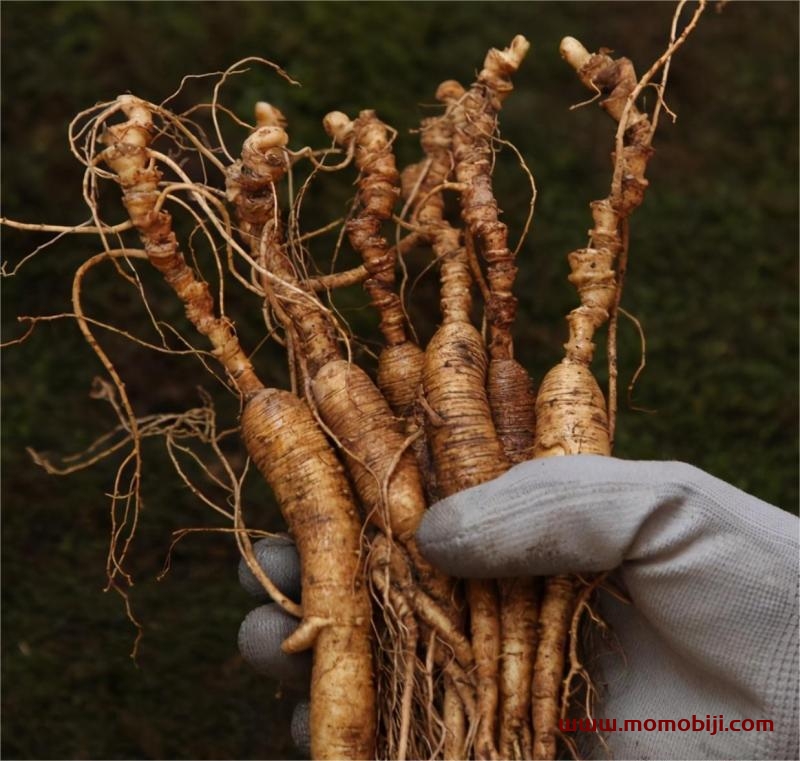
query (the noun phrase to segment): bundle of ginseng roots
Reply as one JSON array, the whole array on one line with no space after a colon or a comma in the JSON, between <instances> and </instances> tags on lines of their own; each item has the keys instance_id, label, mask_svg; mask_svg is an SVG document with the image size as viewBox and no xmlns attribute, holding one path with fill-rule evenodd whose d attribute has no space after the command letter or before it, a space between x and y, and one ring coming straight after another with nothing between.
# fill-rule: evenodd
<instances>
[{"instance_id":1,"label":"bundle of ginseng roots","mask_svg":"<svg viewBox=\"0 0 800 761\"><path fill-rule=\"evenodd\" d=\"M143 249L111 248L112 228L101 225L106 251L83 265L75 278L75 310L82 328L118 387L121 415L135 447L125 464L135 469L127 499L138 489L145 422L136 419L122 383L79 308L81 283L89 268L110 258L117 266L146 258L182 300L189 321L209 340L229 386L241 399L240 434L249 456L273 491L302 563L302 602L285 598L256 562L240 509L234 515L234 534L248 564L275 601L300 622L282 646L286 654L313 650L309 722L313 758L554 758L567 747L559 740L558 721L582 689L581 707L591 683L580 662L578 623L596 581L566 577L462 581L446 577L423 558L414 534L429 504L487 480L528 459L578 453L610 455L609 406L590 370L594 332L616 313L620 287L614 266L626 253L627 219L642 199L654 123L633 101L688 33L684 32L640 82L627 59L589 53L572 37L562 41L562 55L619 125L610 195L591 204L590 244L567 257L581 304L570 313L565 358L542 380L537 396L527 372L515 359L511 334L517 304L512 290L517 269L491 183L498 143L498 115L530 44L518 35L505 50L490 50L473 85L443 82L435 94L443 109L420 124L421 160L399 172L393 150L396 133L371 110L352 118L334 111L323 120L339 163L329 164L315 150L290 150L286 121L278 109L261 102L239 157L225 162L178 116L128 94L91 111L88 123L73 132L73 147L83 135L89 189L103 177L115 180ZM194 206L198 230L227 249L228 272L256 296L273 332L280 331L290 367L292 391L265 387L223 307L223 266L218 297L182 252L167 206L182 190ZM347 272L311 276L296 204L282 210L280 201L294 164L306 161L314 165L297 199L326 171L357 170L357 197L340 233L363 263ZM417 345L397 277L404 254L427 251L439 277L441 323L426 347ZM349 333L328 297L332 288L361 282L380 321L383 342L374 379L353 361ZM154 146L169 138L224 174L225 191L190 179L179 162ZM481 330L474 322L473 296L484 306ZM109 578L123 573L112 547Z\"/></svg>"}]
</instances>

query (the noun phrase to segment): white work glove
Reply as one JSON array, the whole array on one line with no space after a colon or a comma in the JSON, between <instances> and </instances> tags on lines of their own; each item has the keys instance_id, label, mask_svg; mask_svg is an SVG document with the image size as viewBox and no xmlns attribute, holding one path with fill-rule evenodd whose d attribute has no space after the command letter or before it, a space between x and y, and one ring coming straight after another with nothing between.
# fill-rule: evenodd
<instances>
[{"instance_id":1,"label":"white work glove","mask_svg":"<svg viewBox=\"0 0 800 761\"><path fill-rule=\"evenodd\" d=\"M620 649L602 659L603 698L595 713L598 718L617 719L617 731L605 736L614 759L798 759L798 519L689 465L676 462L636 462L580 454L521 463L494 481L459 493L431 507L416 534L424 556L448 574L463 577L504 577L611 571L630 597L629 605L601 592L598 610L618 638ZM622 731L624 719L702 720L722 714L723 731ZM730 731L731 721L771 719L773 732Z\"/></svg>"}]
</instances>

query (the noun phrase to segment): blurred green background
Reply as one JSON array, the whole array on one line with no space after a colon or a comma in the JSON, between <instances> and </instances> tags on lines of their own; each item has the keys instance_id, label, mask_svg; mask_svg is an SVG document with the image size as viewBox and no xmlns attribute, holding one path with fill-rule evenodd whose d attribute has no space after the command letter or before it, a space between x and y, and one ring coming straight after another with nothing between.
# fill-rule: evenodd
<instances>
[{"instance_id":1,"label":"blurred green background","mask_svg":"<svg viewBox=\"0 0 800 761\"><path fill-rule=\"evenodd\" d=\"M517 145L535 174L539 190L534 227L519 259L517 353L537 379L559 358L564 335L563 315L577 303L566 278L565 253L584 244L590 221L587 203L607 194L613 124L596 106L568 110L587 96L556 50L565 33L632 58L641 72L662 51L674 6L666 3L71 3L4 3L2 18L2 214L27 221L75 223L87 217L81 198L81 168L67 150L66 125L76 112L127 91L157 102L176 90L182 75L220 70L248 54L269 57L303 83L293 89L259 66L226 87L223 102L247 119L257 98L277 103L289 117L293 145L326 145L319 123L326 111L372 108L399 130L400 163L418 160L416 138L407 134L430 109L436 84L446 78L470 82L487 49L523 32L534 45L502 115L503 135ZM128 656L135 635L117 596L102 592L109 525L107 498L116 462L66 478L49 477L32 463L24 447L65 454L79 450L115 423L110 409L88 397L93 377L103 370L71 321L51 322L3 355L2 756L8 758L292 758L287 729L292 700L244 665L235 649L238 624L252 603L237 585L234 542L222 534L197 534L177 546L170 575L156 582L173 529L223 525L177 483L160 442L146 444L145 509L130 557L137 583L130 597L145 630L137 668ZM624 306L641 320L647 335L647 367L634 392L634 411L621 399L616 452L620 457L684 459L786 510L797 511L797 53L797 4L733 2L719 15L711 10L673 64L667 102L680 118L661 121L645 204L634 217ZM170 359L101 334L122 374L138 414L178 411L198 404L198 384L219 396L219 387L194 360ZM20 334L16 316L69 311L71 272L98 248L87 235L57 243L3 284L2 324L5 341ZM87 284L85 304L92 315L135 331L144 321L140 302L108 270L96 271ZM515 241L527 208L527 186L510 151L498 157L497 190ZM352 191L352 172L322 181L307 210L308 227L342 214ZM276 510L253 480L245 500L250 524L279 530ZM623 320L619 339L622 392L640 360L638 333ZM49 236L3 229L3 259L12 266ZM230 297L247 347L259 339L258 308L250 295ZM415 313L422 334L428 336L438 318L432 278L419 285ZM372 319L357 289L339 302L358 333L368 336ZM286 372L279 353L266 346L255 356L261 373L271 383L284 384ZM183 325L179 307L150 280L158 315ZM209 99L209 80L192 80L178 106ZM235 403L221 399L222 424L235 424Z\"/></svg>"}]
</instances>

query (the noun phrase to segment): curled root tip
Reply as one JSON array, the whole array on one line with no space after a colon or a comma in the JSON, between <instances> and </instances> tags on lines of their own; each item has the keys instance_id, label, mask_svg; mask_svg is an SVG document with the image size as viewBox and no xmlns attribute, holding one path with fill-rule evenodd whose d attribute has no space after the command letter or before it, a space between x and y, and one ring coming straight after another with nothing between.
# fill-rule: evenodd
<instances>
[{"instance_id":1,"label":"curled root tip","mask_svg":"<svg viewBox=\"0 0 800 761\"><path fill-rule=\"evenodd\" d=\"M577 70L581 69L590 58L590 54L580 41L575 38L570 36L566 36L562 40L559 46L559 51L561 55L573 68Z\"/></svg>"},{"instance_id":2,"label":"curled root tip","mask_svg":"<svg viewBox=\"0 0 800 761\"><path fill-rule=\"evenodd\" d=\"M353 122L345 113L338 111L334 111L327 114L323 119L323 126L327 134L337 142L342 145L348 143L353 134L354 126Z\"/></svg>"},{"instance_id":3,"label":"curled root tip","mask_svg":"<svg viewBox=\"0 0 800 761\"><path fill-rule=\"evenodd\" d=\"M279 127L284 128L288 125L288 121L284 115L278 108L267 102L263 101L258 101L254 108L256 123L258 127Z\"/></svg>"},{"instance_id":4,"label":"curled root tip","mask_svg":"<svg viewBox=\"0 0 800 761\"><path fill-rule=\"evenodd\" d=\"M531 45L530 41L525 36L520 34L514 37L509 47L510 52L519 62L526 56L530 49Z\"/></svg>"}]
</instances>

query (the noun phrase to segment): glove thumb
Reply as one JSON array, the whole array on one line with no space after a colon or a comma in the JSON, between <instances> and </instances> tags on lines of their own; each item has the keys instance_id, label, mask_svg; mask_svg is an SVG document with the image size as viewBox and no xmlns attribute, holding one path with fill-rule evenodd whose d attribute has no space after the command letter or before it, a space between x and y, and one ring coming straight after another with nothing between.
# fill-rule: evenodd
<instances>
[{"instance_id":1,"label":"glove thumb","mask_svg":"<svg viewBox=\"0 0 800 761\"><path fill-rule=\"evenodd\" d=\"M452 576L482 578L608 571L618 566L627 558L638 531L658 505L671 500L681 501L680 469L694 470L683 463L634 462L589 455L578 455L548 458L521 463L496 479L456 494L436 504L426 513L416 534L421 551L435 565Z\"/></svg>"}]
</instances>

